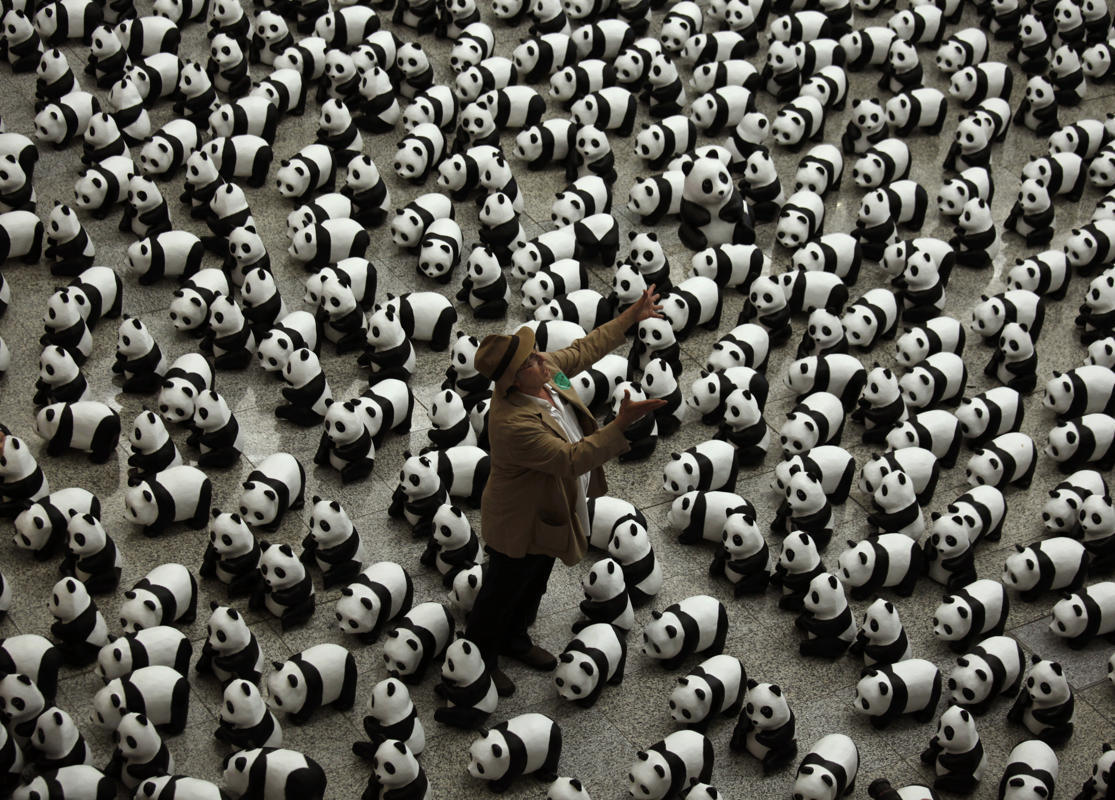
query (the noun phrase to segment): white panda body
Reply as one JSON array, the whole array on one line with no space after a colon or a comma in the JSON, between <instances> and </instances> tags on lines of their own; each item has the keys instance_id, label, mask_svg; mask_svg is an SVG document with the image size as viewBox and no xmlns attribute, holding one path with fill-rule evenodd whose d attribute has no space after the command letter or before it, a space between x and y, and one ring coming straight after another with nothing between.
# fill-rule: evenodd
<instances>
[{"instance_id":1,"label":"white panda body","mask_svg":"<svg viewBox=\"0 0 1115 800\"><path fill-rule=\"evenodd\" d=\"M1005 561L1001 581L1008 587L1020 591L1024 600L1034 600L1046 591L1075 591L1080 589L1088 571L1088 558L1085 544L1065 536L1054 536L1035 543L1025 548L1016 544L1017 552L1009 555Z\"/></svg>"},{"instance_id":2,"label":"white panda body","mask_svg":"<svg viewBox=\"0 0 1115 800\"><path fill-rule=\"evenodd\" d=\"M906 422L890 431L886 438L888 446L896 450L911 447L921 447L930 451L941 461L942 465L951 468L958 454L961 440L959 422L954 414L942 409L931 409L914 415Z\"/></svg>"},{"instance_id":3,"label":"white panda body","mask_svg":"<svg viewBox=\"0 0 1115 800\"><path fill-rule=\"evenodd\" d=\"M186 676L192 647L186 634L168 625L140 629L117 639L103 646L97 658L96 674L107 682L131 674L134 670L147 666L158 665L171 667Z\"/></svg>"},{"instance_id":4,"label":"white panda body","mask_svg":"<svg viewBox=\"0 0 1115 800\"><path fill-rule=\"evenodd\" d=\"M354 704L356 689L356 667L353 655L343 646L331 643L323 643L304 649L282 664L274 663L274 671L267 676L268 704L273 710L286 712L295 721L305 721L319 708L327 705L338 711L347 711Z\"/></svg>"},{"instance_id":5,"label":"white panda body","mask_svg":"<svg viewBox=\"0 0 1115 800\"><path fill-rule=\"evenodd\" d=\"M188 711L188 684L185 678L171 667L157 665L139 668L126 677L112 680L94 695L91 721L95 726L107 730L114 729L123 715L130 712L145 714L156 727L170 734L181 732L185 727Z\"/></svg>"},{"instance_id":6,"label":"white panda body","mask_svg":"<svg viewBox=\"0 0 1115 800\"><path fill-rule=\"evenodd\" d=\"M1024 259L1018 259L1008 274L1007 280L1008 288L1015 290L1028 290L1040 295L1047 295L1054 299L1058 299L1064 295L1070 275L1066 256L1064 250L1047 250Z\"/></svg>"},{"instance_id":7,"label":"white panda body","mask_svg":"<svg viewBox=\"0 0 1115 800\"><path fill-rule=\"evenodd\" d=\"M383 658L389 673L407 684L419 681L427 666L441 655L449 644L454 628L452 616L447 608L437 603L428 602L414 606L388 635L388 639L383 648Z\"/></svg>"},{"instance_id":8,"label":"white panda body","mask_svg":"<svg viewBox=\"0 0 1115 800\"><path fill-rule=\"evenodd\" d=\"M626 657L626 645L618 629L608 623L593 623L579 630L575 638L568 643L559 657L554 673L554 682L560 697L586 708L591 707L599 696L605 685L617 685L623 681Z\"/></svg>"},{"instance_id":9,"label":"white panda body","mask_svg":"<svg viewBox=\"0 0 1115 800\"><path fill-rule=\"evenodd\" d=\"M900 379L907 406L914 411L937 405L953 405L959 402L966 386L968 373L964 361L958 354L941 352L931 355L915 366Z\"/></svg>"},{"instance_id":10,"label":"white panda body","mask_svg":"<svg viewBox=\"0 0 1115 800\"><path fill-rule=\"evenodd\" d=\"M1037 447L1029 436L1020 432L1009 432L996 437L986 444L970 458L966 468L967 481L973 486L986 484L1001 487L1010 484L1025 488L1029 486L1037 460Z\"/></svg>"},{"instance_id":11,"label":"white panda body","mask_svg":"<svg viewBox=\"0 0 1115 800\"><path fill-rule=\"evenodd\" d=\"M852 707L858 712L867 716L875 728L881 729L900 716L909 714L919 721L929 721L935 712L941 691L941 678L939 669L933 664L923 659L914 658L874 668L861 679L857 685ZM903 686L906 691L898 691L897 686Z\"/></svg>"},{"instance_id":12,"label":"white panda body","mask_svg":"<svg viewBox=\"0 0 1115 800\"><path fill-rule=\"evenodd\" d=\"M876 594L878 589L894 587L898 594L905 595L911 592L922 569L922 562L917 541L904 533L883 533L874 538L849 547L838 556L839 576L850 588L850 593L854 599L866 599Z\"/></svg>"},{"instance_id":13,"label":"white panda body","mask_svg":"<svg viewBox=\"0 0 1115 800\"><path fill-rule=\"evenodd\" d=\"M394 621L410 610L413 588L409 574L396 563L383 561L374 563L365 569L352 584L342 590L342 594L337 603L335 613L341 632L359 636L366 640L372 641L376 639L385 624Z\"/></svg>"},{"instance_id":14,"label":"white panda body","mask_svg":"<svg viewBox=\"0 0 1115 800\"><path fill-rule=\"evenodd\" d=\"M869 290L849 306L842 319L850 343L865 349L872 347L878 340L893 338L900 318L898 300L892 291L880 287Z\"/></svg>"},{"instance_id":15,"label":"white panda body","mask_svg":"<svg viewBox=\"0 0 1115 800\"><path fill-rule=\"evenodd\" d=\"M980 643L958 658L956 666L952 668L946 682L951 702L966 708L978 715L986 712L990 706L1001 694L1012 695L1016 694L1025 670L1025 656L1019 644L1009 636L996 635L984 638Z\"/></svg>"},{"instance_id":16,"label":"white panda body","mask_svg":"<svg viewBox=\"0 0 1115 800\"><path fill-rule=\"evenodd\" d=\"M223 784L228 791L241 796L256 793L265 795L285 791L290 785L298 785L306 797L324 796L328 779L320 765L300 752L289 749L256 748L237 752L228 761L223 772Z\"/></svg>"},{"instance_id":17,"label":"white panda body","mask_svg":"<svg viewBox=\"0 0 1115 800\"><path fill-rule=\"evenodd\" d=\"M805 800L836 800L845 794L848 787L855 785L860 763L859 751L854 741L845 734L836 733L824 736L813 744L798 766L793 783L793 793L800 796Z\"/></svg>"},{"instance_id":18,"label":"white panda body","mask_svg":"<svg viewBox=\"0 0 1115 800\"><path fill-rule=\"evenodd\" d=\"M734 445L716 440L709 440L680 453L673 454L663 473L663 488L675 496L694 490L717 490L734 488L738 467Z\"/></svg>"},{"instance_id":19,"label":"white panda body","mask_svg":"<svg viewBox=\"0 0 1115 800\"><path fill-rule=\"evenodd\" d=\"M808 395L791 410L779 433L779 437L786 455L802 454L819 445L839 444L843 430L844 409L839 397L827 391L817 391Z\"/></svg>"},{"instance_id":20,"label":"white panda body","mask_svg":"<svg viewBox=\"0 0 1115 800\"><path fill-rule=\"evenodd\" d=\"M1077 531L1079 516L1084 500L1092 494L1107 495L1107 485L1102 475L1097 471L1089 469L1075 471L1049 491L1049 498L1043 507L1042 518L1046 529L1050 534L1073 533Z\"/></svg>"},{"instance_id":21,"label":"white panda body","mask_svg":"<svg viewBox=\"0 0 1115 800\"><path fill-rule=\"evenodd\" d=\"M934 613L934 634L957 652L964 652L975 642L988 635L1001 635L1009 608L1009 602L1004 587L996 581L981 578L966 586L954 594L947 596Z\"/></svg>"},{"instance_id":22,"label":"white panda body","mask_svg":"<svg viewBox=\"0 0 1115 800\"><path fill-rule=\"evenodd\" d=\"M720 541L722 531L727 518L732 514L742 510L753 510L749 502L733 492L711 491L704 492L693 490L674 499L667 517L667 523L680 533L680 540L685 541Z\"/></svg>"},{"instance_id":23,"label":"white panda body","mask_svg":"<svg viewBox=\"0 0 1115 800\"><path fill-rule=\"evenodd\" d=\"M1049 628L1054 635L1064 639L1070 648L1079 649L1085 646L1096 636L1104 636L1115 629L1115 581L1101 581L1083 588L1079 591L1059 601L1053 606Z\"/></svg>"}]
</instances>

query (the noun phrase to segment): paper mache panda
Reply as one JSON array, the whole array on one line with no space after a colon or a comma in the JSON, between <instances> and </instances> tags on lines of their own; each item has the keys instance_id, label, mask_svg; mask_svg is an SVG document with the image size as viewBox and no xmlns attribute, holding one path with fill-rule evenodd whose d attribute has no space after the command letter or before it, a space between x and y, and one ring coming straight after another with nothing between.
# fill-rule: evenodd
<instances>
[{"instance_id":1,"label":"paper mache panda","mask_svg":"<svg viewBox=\"0 0 1115 800\"><path fill-rule=\"evenodd\" d=\"M1036 654L1031 656L1032 665L1026 675L1016 700L1008 712L1008 720L1022 725L1035 737L1052 746L1060 746L1067 742L1073 734L1075 718L1075 697L1062 665L1056 661L1043 660Z\"/></svg>"},{"instance_id":2,"label":"paper mache panda","mask_svg":"<svg viewBox=\"0 0 1115 800\"><path fill-rule=\"evenodd\" d=\"M278 618L284 630L300 625L311 617L316 606L316 601L313 582L302 563L289 545L275 545L261 541L260 546L262 552L259 563L259 571L263 580L253 593L249 607L253 609L264 607L274 616Z\"/></svg>"},{"instance_id":3,"label":"paper mache panda","mask_svg":"<svg viewBox=\"0 0 1115 800\"><path fill-rule=\"evenodd\" d=\"M199 673L212 673L223 685L237 679L257 683L262 673L265 658L255 636L251 631L243 615L234 608L210 602L211 613L207 625L207 637L201 656L195 668Z\"/></svg>"},{"instance_id":4,"label":"paper mache panda","mask_svg":"<svg viewBox=\"0 0 1115 800\"><path fill-rule=\"evenodd\" d=\"M249 749L255 747L280 747L282 743L282 729L274 713L269 709L256 685L246 679L235 679L228 683L223 693L219 717L219 726L214 733L215 738L238 749Z\"/></svg>"},{"instance_id":5,"label":"paper mache panda","mask_svg":"<svg viewBox=\"0 0 1115 800\"><path fill-rule=\"evenodd\" d=\"M354 656L343 646L330 643L323 643L308 648L294 655L284 663L272 662L273 671L268 675L266 681L268 706L277 711L285 712L294 724L303 724L320 708L327 705L338 711L346 711L354 705L356 690L356 668Z\"/></svg>"}]
</instances>

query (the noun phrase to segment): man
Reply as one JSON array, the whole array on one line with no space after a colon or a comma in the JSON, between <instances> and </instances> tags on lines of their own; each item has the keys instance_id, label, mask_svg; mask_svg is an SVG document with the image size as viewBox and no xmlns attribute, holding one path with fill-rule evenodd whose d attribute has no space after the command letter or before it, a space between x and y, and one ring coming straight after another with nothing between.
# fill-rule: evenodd
<instances>
[{"instance_id":1,"label":"man","mask_svg":"<svg viewBox=\"0 0 1115 800\"><path fill-rule=\"evenodd\" d=\"M630 308L565 349L544 354L536 351L533 331L525 326L512 335L490 335L482 341L475 359L477 370L495 382L489 413L490 474L481 503L481 532L489 551L489 567L467 625L466 636L481 648L500 696L513 694L514 684L498 667L498 655L505 655L545 672L557 666L555 656L533 643L527 630L534 621L556 557L572 567L587 553L589 526L587 499L607 493L603 464L630 448L623 431L664 404L663 400L632 401L626 394L614 421L600 429L568 380L625 342L625 331L644 319L662 316L653 285Z\"/></svg>"}]
</instances>

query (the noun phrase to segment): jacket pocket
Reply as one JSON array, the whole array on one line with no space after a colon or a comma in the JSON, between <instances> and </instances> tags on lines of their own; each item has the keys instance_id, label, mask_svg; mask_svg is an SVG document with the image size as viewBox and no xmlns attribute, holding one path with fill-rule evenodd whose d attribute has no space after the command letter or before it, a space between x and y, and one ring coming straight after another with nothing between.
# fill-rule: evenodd
<instances>
[{"instance_id":1,"label":"jacket pocket","mask_svg":"<svg viewBox=\"0 0 1115 800\"><path fill-rule=\"evenodd\" d=\"M543 553L556 556L563 554L568 548L570 537L570 526L568 522L554 522L557 516L541 515L536 519L534 530L534 547Z\"/></svg>"}]
</instances>

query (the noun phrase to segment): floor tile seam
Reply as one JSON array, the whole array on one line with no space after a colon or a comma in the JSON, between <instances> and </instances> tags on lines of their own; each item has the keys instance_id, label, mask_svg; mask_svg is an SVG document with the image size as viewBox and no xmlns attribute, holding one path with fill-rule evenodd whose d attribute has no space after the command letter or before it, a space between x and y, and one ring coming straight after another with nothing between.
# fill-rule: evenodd
<instances>
[{"instance_id":1,"label":"floor tile seam","mask_svg":"<svg viewBox=\"0 0 1115 800\"><path fill-rule=\"evenodd\" d=\"M1078 697L1078 699L1091 709L1106 722L1115 726L1115 712L1105 709L1099 704L1091 700L1088 696ZM1106 682L1106 678L1101 681L1084 688L1088 689ZM1079 692L1083 690L1074 687L1075 691Z\"/></svg>"}]
</instances>

